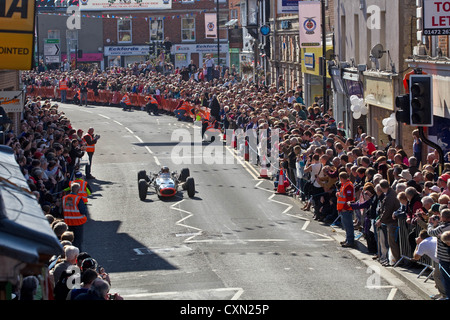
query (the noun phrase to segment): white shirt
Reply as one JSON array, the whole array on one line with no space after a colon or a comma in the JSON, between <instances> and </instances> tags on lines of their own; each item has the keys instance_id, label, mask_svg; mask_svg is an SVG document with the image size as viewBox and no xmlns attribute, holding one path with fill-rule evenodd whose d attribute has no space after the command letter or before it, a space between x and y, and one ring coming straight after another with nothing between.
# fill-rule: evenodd
<instances>
[{"instance_id":1,"label":"white shirt","mask_svg":"<svg viewBox=\"0 0 450 320\"><path fill-rule=\"evenodd\" d=\"M438 263L439 261L436 256L437 244L437 238L435 237L429 237L425 239L418 245L417 251L416 253L421 256L426 255L432 259L434 261Z\"/></svg>"},{"instance_id":2,"label":"white shirt","mask_svg":"<svg viewBox=\"0 0 450 320\"><path fill-rule=\"evenodd\" d=\"M323 177L323 170L320 169L324 166L320 163L315 163L311 165L312 170L311 173L311 182L315 181L313 185L317 188L319 188L321 187L319 183L318 184L319 178L319 177ZM320 171L320 175L319 173Z\"/></svg>"}]
</instances>

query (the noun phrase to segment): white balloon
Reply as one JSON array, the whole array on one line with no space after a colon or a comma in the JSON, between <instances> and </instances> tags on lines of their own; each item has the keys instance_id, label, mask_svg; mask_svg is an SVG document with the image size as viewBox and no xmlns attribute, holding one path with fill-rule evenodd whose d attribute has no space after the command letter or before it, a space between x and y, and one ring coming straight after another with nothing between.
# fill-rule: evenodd
<instances>
[{"instance_id":1,"label":"white balloon","mask_svg":"<svg viewBox=\"0 0 450 320\"><path fill-rule=\"evenodd\" d=\"M396 122L396 120L392 118L388 118L388 120L386 124L386 126L390 127L395 126Z\"/></svg>"},{"instance_id":2,"label":"white balloon","mask_svg":"<svg viewBox=\"0 0 450 320\"><path fill-rule=\"evenodd\" d=\"M353 95L350 97L350 101L353 105L354 102L352 101L357 101L355 100L359 99L357 95Z\"/></svg>"},{"instance_id":3,"label":"white balloon","mask_svg":"<svg viewBox=\"0 0 450 320\"><path fill-rule=\"evenodd\" d=\"M391 139L396 139L396 130L394 130L390 136L393 138Z\"/></svg>"},{"instance_id":4,"label":"white balloon","mask_svg":"<svg viewBox=\"0 0 450 320\"><path fill-rule=\"evenodd\" d=\"M384 118L382 121L383 126L387 126L387 121L391 118Z\"/></svg>"},{"instance_id":5,"label":"white balloon","mask_svg":"<svg viewBox=\"0 0 450 320\"><path fill-rule=\"evenodd\" d=\"M390 118L396 119L396 113L391 113Z\"/></svg>"},{"instance_id":6,"label":"white balloon","mask_svg":"<svg viewBox=\"0 0 450 320\"><path fill-rule=\"evenodd\" d=\"M359 119L361 117L361 113L359 112L354 112L353 115L354 120L355 119Z\"/></svg>"},{"instance_id":7,"label":"white balloon","mask_svg":"<svg viewBox=\"0 0 450 320\"><path fill-rule=\"evenodd\" d=\"M385 127L384 126L383 131L386 135L392 135L394 131L395 131L393 127Z\"/></svg>"},{"instance_id":8,"label":"white balloon","mask_svg":"<svg viewBox=\"0 0 450 320\"><path fill-rule=\"evenodd\" d=\"M356 113L360 113L361 111L361 106L359 105L355 105L354 104L353 109L352 111Z\"/></svg>"},{"instance_id":9,"label":"white balloon","mask_svg":"<svg viewBox=\"0 0 450 320\"><path fill-rule=\"evenodd\" d=\"M357 104L362 107L364 104L364 99L361 98L357 100Z\"/></svg>"},{"instance_id":10,"label":"white balloon","mask_svg":"<svg viewBox=\"0 0 450 320\"><path fill-rule=\"evenodd\" d=\"M369 111L368 107L365 105L364 104L361 108L361 111L360 111L362 115L367 115Z\"/></svg>"}]
</instances>

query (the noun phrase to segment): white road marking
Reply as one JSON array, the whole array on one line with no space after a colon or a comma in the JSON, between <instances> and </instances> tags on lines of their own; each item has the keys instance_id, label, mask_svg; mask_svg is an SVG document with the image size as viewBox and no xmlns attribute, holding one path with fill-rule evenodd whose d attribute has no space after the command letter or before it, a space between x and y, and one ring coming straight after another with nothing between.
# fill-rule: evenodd
<instances>
[{"instance_id":1,"label":"white road marking","mask_svg":"<svg viewBox=\"0 0 450 320\"><path fill-rule=\"evenodd\" d=\"M111 119L111 118L105 115L99 114L98 115L107 119Z\"/></svg>"},{"instance_id":2,"label":"white road marking","mask_svg":"<svg viewBox=\"0 0 450 320\"><path fill-rule=\"evenodd\" d=\"M387 300L393 300L396 293L398 289L396 288L392 288L387 298Z\"/></svg>"},{"instance_id":3,"label":"white road marking","mask_svg":"<svg viewBox=\"0 0 450 320\"><path fill-rule=\"evenodd\" d=\"M230 291L231 293L235 291L233 295L230 300L236 300L240 298L244 291L243 288L217 288L215 289L198 290L180 291L157 292L155 293L141 293L121 294L122 297L126 299L145 298L156 298L160 297L162 299L167 299L171 296L177 295L181 296L188 295L191 293L195 293L195 296L197 296L204 291L205 296L209 296L215 292L220 293Z\"/></svg>"},{"instance_id":4,"label":"white road marking","mask_svg":"<svg viewBox=\"0 0 450 320\"><path fill-rule=\"evenodd\" d=\"M127 127L124 128L132 134L134 134L134 132L130 129Z\"/></svg>"},{"instance_id":5,"label":"white road marking","mask_svg":"<svg viewBox=\"0 0 450 320\"><path fill-rule=\"evenodd\" d=\"M122 126L124 125L119 122L115 120L113 120L114 122L121 126Z\"/></svg>"}]
</instances>

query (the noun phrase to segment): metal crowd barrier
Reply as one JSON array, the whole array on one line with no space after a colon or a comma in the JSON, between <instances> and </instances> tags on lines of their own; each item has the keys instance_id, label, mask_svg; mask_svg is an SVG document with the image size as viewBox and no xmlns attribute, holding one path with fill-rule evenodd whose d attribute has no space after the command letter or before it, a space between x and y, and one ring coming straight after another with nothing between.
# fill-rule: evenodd
<instances>
[{"instance_id":1,"label":"metal crowd barrier","mask_svg":"<svg viewBox=\"0 0 450 320\"><path fill-rule=\"evenodd\" d=\"M397 267L400 262L404 260L413 261L413 257L414 252L415 248L411 246L410 239L411 236L418 237L422 229L418 224L413 225L406 223L406 217L400 216L398 218L398 238L400 249L401 258L396 263L393 267ZM420 278L426 270L430 269L431 273L426 277L425 282L431 277L434 272L434 268L432 265L432 259L424 254L418 261L414 260L416 262L424 267L419 274L417 278Z\"/></svg>"}]
</instances>

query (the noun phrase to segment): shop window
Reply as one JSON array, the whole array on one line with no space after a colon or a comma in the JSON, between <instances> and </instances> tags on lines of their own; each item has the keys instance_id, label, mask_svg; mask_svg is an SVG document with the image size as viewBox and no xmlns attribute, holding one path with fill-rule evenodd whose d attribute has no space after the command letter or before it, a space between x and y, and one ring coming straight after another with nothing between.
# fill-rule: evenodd
<instances>
[{"instance_id":1,"label":"shop window","mask_svg":"<svg viewBox=\"0 0 450 320\"><path fill-rule=\"evenodd\" d=\"M67 29L66 32L66 39L68 47L68 48L70 51L71 52L75 52L75 51L78 47L78 30L74 29L75 30Z\"/></svg>"},{"instance_id":2,"label":"shop window","mask_svg":"<svg viewBox=\"0 0 450 320\"><path fill-rule=\"evenodd\" d=\"M47 33L47 38L50 39L60 39L60 30L48 30Z\"/></svg>"},{"instance_id":3,"label":"shop window","mask_svg":"<svg viewBox=\"0 0 450 320\"><path fill-rule=\"evenodd\" d=\"M164 40L164 35L163 20L151 20L149 21L150 33L150 41L160 41Z\"/></svg>"},{"instance_id":4,"label":"shop window","mask_svg":"<svg viewBox=\"0 0 450 320\"><path fill-rule=\"evenodd\" d=\"M132 20L130 19L122 18L117 21L118 37L118 43L131 43L132 41Z\"/></svg>"},{"instance_id":5,"label":"shop window","mask_svg":"<svg viewBox=\"0 0 450 320\"><path fill-rule=\"evenodd\" d=\"M193 18L183 18L181 21L181 29L182 41L194 41L196 40L195 35L195 19Z\"/></svg>"}]
</instances>

